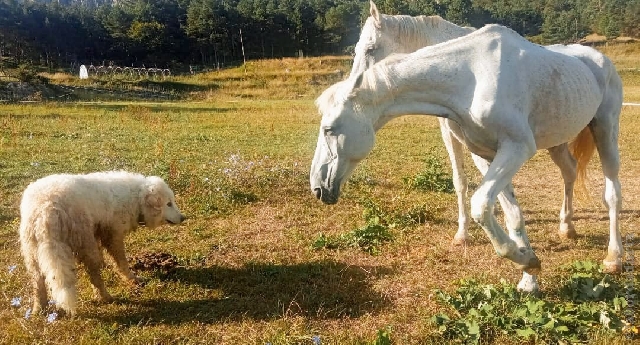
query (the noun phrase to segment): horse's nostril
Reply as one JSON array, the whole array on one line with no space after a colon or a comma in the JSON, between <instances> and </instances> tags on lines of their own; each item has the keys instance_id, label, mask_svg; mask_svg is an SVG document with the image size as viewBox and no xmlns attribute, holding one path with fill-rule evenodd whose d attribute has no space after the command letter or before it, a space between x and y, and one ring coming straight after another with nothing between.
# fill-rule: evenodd
<instances>
[{"instance_id":1,"label":"horse's nostril","mask_svg":"<svg viewBox=\"0 0 640 345\"><path fill-rule=\"evenodd\" d=\"M322 193L321 188L314 188L314 193L317 199L320 199L322 195Z\"/></svg>"}]
</instances>

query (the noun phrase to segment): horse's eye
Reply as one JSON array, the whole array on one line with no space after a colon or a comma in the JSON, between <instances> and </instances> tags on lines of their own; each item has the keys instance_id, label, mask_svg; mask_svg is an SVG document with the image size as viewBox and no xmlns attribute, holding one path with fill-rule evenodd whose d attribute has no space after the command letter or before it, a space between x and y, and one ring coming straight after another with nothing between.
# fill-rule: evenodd
<instances>
[{"instance_id":1,"label":"horse's eye","mask_svg":"<svg viewBox=\"0 0 640 345\"><path fill-rule=\"evenodd\" d=\"M172 203L170 200L167 204L168 207L172 207Z\"/></svg>"}]
</instances>

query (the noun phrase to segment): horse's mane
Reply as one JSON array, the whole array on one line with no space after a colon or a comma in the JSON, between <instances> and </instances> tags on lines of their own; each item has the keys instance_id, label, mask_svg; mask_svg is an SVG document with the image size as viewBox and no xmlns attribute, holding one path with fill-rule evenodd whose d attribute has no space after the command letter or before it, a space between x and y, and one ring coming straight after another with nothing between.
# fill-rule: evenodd
<instances>
[{"instance_id":1,"label":"horse's mane","mask_svg":"<svg viewBox=\"0 0 640 345\"><path fill-rule=\"evenodd\" d=\"M363 73L360 88L370 90L373 96L379 95L381 92L385 94L396 89L394 74L391 65L409 54L392 54L381 61L375 64L368 70ZM375 104L379 99L377 96L370 100Z\"/></svg>"},{"instance_id":2,"label":"horse's mane","mask_svg":"<svg viewBox=\"0 0 640 345\"><path fill-rule=\"evenodd\" d=\"M403 43L420 46L431 45L467 34L475 30L475 28L469 27L461 27L438 16L428 16L390 15L382 15L380 19L385 30L390 32L395 38Z\"/></svg>"},{"instance_id":3,"label":"horse's mane","mask_svg":"<svg viewBox=\"0 0 640 345\"><path fill-rule=\"evenodd\" d=\"M375 105L385 98L380 95L392 96L397 88L395 80L395 73L391 67L395 63L409 54L396 54L392 54L363 72L357 75L349 77L330 86L315 100L315 104L321 114L324 114L338 104L343 103L357 92L360 101L356 103L365 103ZM362 78L358 86L358 90L354 90L353 86L355 82L354 78Z\"/></svg>"},{"instance_id":4,"label":"horse's mane","mask_svg":"<svg viewBox=\"0 0 640 345\"><path fill-rule=\"evenodd\" d=\"M395 83L394 73L390 66L391 64L408 54L393 54L370 68L359 75L345 79L334 84L328 88L316 99L315 104L321 115L325 114L337 105L343 103L357 92L359 100L357 104L365 103L373 105L377 104L386 97L380 97L383 95L392 97L396 90ZM353 86L355 82L352 78L362 78L357 90L354 90ZM357 110L361 107L357 107Z\"/></svg>"},{"instance_id":5,"label":"horse's mane","mask_svg":"<svg viewBox=\"0 0 640 345\"><path fill-rule=\"evenodd\" d=\"M320 114L322 115L326 113L326 110L333 108L336 104L344 102L350 94L350 92L345 92L346 90L347 84L351 83L350 79L345 79L334 84L329 87L315 100L315 104L318 109Z\"/></svg>"}]
</instances>

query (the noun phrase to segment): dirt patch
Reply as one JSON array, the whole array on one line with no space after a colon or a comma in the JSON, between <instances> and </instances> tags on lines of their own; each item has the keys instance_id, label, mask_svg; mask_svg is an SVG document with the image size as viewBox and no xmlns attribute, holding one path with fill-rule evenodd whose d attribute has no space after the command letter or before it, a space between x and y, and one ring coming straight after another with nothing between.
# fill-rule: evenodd
<instances>
[{"instance_id":1,"label":"dirt patch","mask_svg":"<svg viewBox=\"0 0 640 345\"><path fill-rule=\"evenodd\" d=\"M130 258L129 262L134 270L144 271L157 270L167 271L171 271L178 267L178 263L176 257L170 254L166 253L157 252L155 253L144 253Z\"/></svg>"}]
</instances>

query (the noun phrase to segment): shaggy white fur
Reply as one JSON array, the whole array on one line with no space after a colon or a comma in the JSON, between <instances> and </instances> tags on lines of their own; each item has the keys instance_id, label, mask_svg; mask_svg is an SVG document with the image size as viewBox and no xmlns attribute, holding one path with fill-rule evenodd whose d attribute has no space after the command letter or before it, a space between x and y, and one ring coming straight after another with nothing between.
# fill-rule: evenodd
<instances>
[{"instance_id":1,"label":"shaggy white fur","mask_svg":"<svg viewBox=\"0 0 640 345\"><path fill-rule=\"evenodd\" d=\"M56 306L70 314L75 314L77 299L75 261L84 264L97 297L106 303L113 300L105 288L100 272L104 264L101 248L105 248L114 260L119 274L125 281L136 283L140 281L129 269L125 255L124 236L142 223L151 229L165 223L178 224L185 220L185 216L181 214L175 202L174 193L161 178L153 176L149 177L122 171L76 175L62 174L45 177L30 184L24 192L20 208L21 221L19 230L22 254L33 285L33 312L38 312L47 306L47 285L50 289Z\"/></svg>"}]
</instances>

